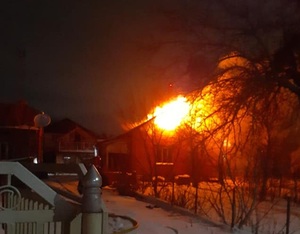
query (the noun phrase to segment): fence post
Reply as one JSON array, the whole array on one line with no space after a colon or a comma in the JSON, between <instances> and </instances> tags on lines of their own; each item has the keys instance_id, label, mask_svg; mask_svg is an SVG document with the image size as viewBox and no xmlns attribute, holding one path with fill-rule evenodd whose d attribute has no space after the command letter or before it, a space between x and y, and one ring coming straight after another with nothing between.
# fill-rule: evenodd
<instances>
[{"instance_id":1,"label":"fence post","mask_svg":"<svg viewBox=\"0 0 300 234\"><path fill-rule=\"evenodd\" d=\"M287 201L287 206L286 221L286 234L289 234L290 218L290 209L291 203L290 205L291 201L291 197L289 195L286 197Z\"/></svg>"},{"instance_id":2,"label":"fence post","mask_svg":"<svg viewBox=\"0 0 300 234\"><path fill-rule=\"evenodd\" d=\"M101 191L102 182L102 178L97 169L92 165L89 169L87 173L83 178L82 182L83 188L82 213L82 234L106 234L106 227L103 209L104 204L102 204Z\"/></svg>"}]
</instances>

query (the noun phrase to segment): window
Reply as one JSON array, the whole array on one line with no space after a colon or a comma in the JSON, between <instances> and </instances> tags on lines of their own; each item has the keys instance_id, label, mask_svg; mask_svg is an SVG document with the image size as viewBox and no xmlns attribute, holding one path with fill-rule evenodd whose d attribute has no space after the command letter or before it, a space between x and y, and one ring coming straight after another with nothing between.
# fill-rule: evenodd
<instances>
[{"instance_id":1,"label":"window","mask_svg":"<svg viewBox=\"0 0 300 234\"><path fill-rule=\"evenodd\" d=\"M170 147L160 146L157 149L157 155L156 164L159 165L173 165L173 158L171 152Z\"/></svg>"}]
</instances>

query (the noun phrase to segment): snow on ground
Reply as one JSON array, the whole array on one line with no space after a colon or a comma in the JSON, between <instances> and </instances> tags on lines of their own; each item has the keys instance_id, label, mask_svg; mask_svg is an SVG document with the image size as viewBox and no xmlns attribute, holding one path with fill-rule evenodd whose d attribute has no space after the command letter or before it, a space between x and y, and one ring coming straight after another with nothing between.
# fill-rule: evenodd
<instances>
[{"instance_id":1,"label":"snow on ground","mask_svg":"<svg viewBox=\"0 0 300 234\"><path fill-rule=\"evenodd\" d=\"M230 232L227 227L215 224L211 222L207 222L203 219L197 218L191 215L186 215L182 212L178 212L174 209L169 210L165 210L160 207L155 207L153 203L136 200L135 198L126 196L119 196L115 190L105 187L102 191L104 202L108 211L113 214L127 216L137 221L139 226L137 230L139 234L169 234L173 233L186 234L203 233L208 234L231 233L246 234L255 233L255 230L251 230L253 227L244 228L244 230L238 230ZM272 233L277 234L281 234L285 233L286 211L286 204L285 202L274 204L266 202L263 207L268 210L268 215L264 212L256 218L260 220L262 227L259 233L264 234L268 234ZM49 181L47 183L69 192L71 192L78 195L77 188L77 180L59 177L57 178L53 178ZM300 214L298 205L291 206L291 217L290 234L300 234ZM114 226L123 225L119 220ZM272 207L276 209L271 209Z\"/></svg>"},{"instance_id":2,"label":"snow on ground","mask_svg":"<svg viewBox=\"0 0 300 234\"><path fill-rule=\"evenodd\" d=\"M137 221L138 223L137 233L142 234L200 234L198 233L213 234L230 233L224 226L224 228L202 221L198 218L187 215L183 215L178 212L171 211L167 211L161 208L146 202L140 201L133 197L125 196L121 196L114 190L106 187L102 189L103 200L109 213L122 216L127 216ZM52 186L77 194L77 181L60 178L53 178L46 182ZM115 225L124 226L119 219Z\"/></svg>"},{"instance_id":3,"label":"snow on ground","mask_svg":"<svg viewBox=\"0 0 300 234\"><path fill-rule=\"evenodd\" d=\"M191 216L183 215L179 213L170 211L166 211L159 207L156 207L150 204L140 201L139 201L132 197L124 196L120 196L112 190L105 188L103 190L103 198L107 208L108 212L113 213L119 215L123 215L128 216L134 219L138 222L138 233L145 234L172 234L176 233L185 234L194 234L205 233L209 234L230 233L223 228L215 226L202 221L201 220Z\"/></svg>"},{"instance_id":4,"label":"snow on ground","mask_svg":"<svg viewBox=\"0 0 300 234\"><path fill-rule=\"evenodd\" d=\"M138 200L133 197L125 196L121 196L114 190L108 187L102 189L103 200L107 209L110 214L114 214L120 216L127 216L137 221L138 223L137 233L142 234L196 234L203 233L211 234L232 233L247 234L252 233L251 228L234 232L229 231L228 227L212 223L198 217L181 212L176 209L164 209L158 205L145 201L148 199ZM259 233L286 233L283 225L286 219L285 203L281 204L276 204L276 209L266 217L260 217L260 219L265 221L263 231ZM77 186L78 182L76 178L58 176L60 177L53 177L46 181L46 183L61 190L74 194L78 197ZM299 206L292 206L291 211L291 224L290 233L296 234L300 232L300 217ZM111 220L110 221L113 228L123 227L127 225L122 218L116 218ZM4 233L0 226L0 234ZM280 231L278 232L278 225ZM266 205L265 208L269 209Z\"/></svg>"}]
</instances>

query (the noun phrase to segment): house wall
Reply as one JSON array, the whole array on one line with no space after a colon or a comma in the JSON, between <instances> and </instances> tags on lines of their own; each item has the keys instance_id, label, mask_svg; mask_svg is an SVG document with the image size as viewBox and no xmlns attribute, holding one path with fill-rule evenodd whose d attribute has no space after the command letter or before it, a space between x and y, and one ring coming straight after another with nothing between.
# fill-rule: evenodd
<instances>
[{"instance_id":1,"label":"house wall","mask_svg":"<svg viewBox=\"0 0 300 234\"><path fill-rule=\"evenodd\" d=\"M104 165L103 170L107 173L115 173L119 170L114 171L108 165L109 157L112 152L121 154L126 160L126 168L122 168L128 172L135 172L140 179L149 180L156 176L165 178L167 180L172 180L179 175L188 175L195 179L195 182L212 178L213 177L217 177L217 169L216 165L217 161L218 153L215 149L211 149L210 155L206 152L201 152L201 149L197 148L191 150L192 148L188 139L184 140L171 136L164 136L162 137L148 134L144 128L140 127L129 132L115 139L105 143L102 148L102 154L105 155L104 160ZM167 160L160 160L163 156L159 154L165 154ZM119 163L123 163L124 161L120 159ZM171 160L169 162L168 160L169 155Z\"/></svg>"},{"instance_id":2,"label":"house wall","mask_svg":"<svg viewBox=\"0 0 300 234\"><path fill-rule=\"evenodd\" d=\"M4 129L0 129L0 142L2 146L1 149L0 160L11 160L24 158L35 157L37 156L38 144L37 132L33 130L20 129L12 128L2 128ZM5 149L7 145L8 149Z\"/></svg>"},{"instance_id":3,"label":"house wall","mask_svg":"<svg viewBox=\"0 0 300 234\"><path fill-rule=\"evenodd\" d=\"M82 129L78 127L73 130L60 136L58 140L61 142L93 142L95 145L96 143L96 139L88 133Z\"/></svg>"},{"instance_id":4,"label":"house wall","mask_svg":"<svg viewBox=\"0 0 300 234\"><path fill-rule=\"evenodd\" d=\"M91 164L92 159L95 155L94 148L97 144L97 137L93 136L83 129L79 127L77 127L66 133L46 133L44 137L45 141L44 148L44 157L47 158L47 161L53 161L60 164L83 163L87 165Z\"/></svg>"},{"instance_id":5,"label":"house wall","mask_svg":"<svg viewBox=\"0 0 300 234\"><path fill-rule=\"evenodd\" d=\"M155 175L163 177L168 180L172 180L175 176L180 175L187 174L191 175L191 170L193 163L189 159L189 148L185 142L177 142L171 137L162 137L159 142L152 139L143 130L139 131L135 131L132 135L132 150L131 155L133 164L133 168L135 168L138 175L142 175L146 179L150 179ZM161 148L165 148L170 157L171 160L159 161L160 155L164 149Z\"/></svg>"},{"instance_id":6,"label":"house wall","mask_svg":"<svg viewBox=\"0 0 300 234\"><path fill-rule=\"evenodd\" d=\"M135 172L140 177L146 180L150 180L153 176L157 175L170 180L177 175L190 174L192 162L191 164L187 157L188 149L185 145L175 144L171 141L166 139L159 143L170 150L168 152L173 162L158 162L157 157L157 151L161 147L151 141L142 129L141 131L138 129L127 134L122 137L107 143L102 147L103 163L104 161L103 170L106 173L118 172L109 167L109 161L112 153L121 154L126 160L126 168L122 168L128 172ZM119 163L123 164L124 160L120 160Z\"/></svg>"}]
</instances>

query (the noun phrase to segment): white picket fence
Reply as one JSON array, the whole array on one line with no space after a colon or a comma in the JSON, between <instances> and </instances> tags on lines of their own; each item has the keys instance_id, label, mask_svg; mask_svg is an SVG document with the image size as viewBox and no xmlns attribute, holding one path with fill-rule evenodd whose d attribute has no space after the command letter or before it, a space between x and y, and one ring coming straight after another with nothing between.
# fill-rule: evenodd
<instances>
[{"instance_id":1,"label":"white picket fence","mask_svg":"<svg viewBox=\"0 0 300 234\"><path fill-rule=\"evenodd\" d=\"M17 195L6 195L1 197L3 201L1 205L5 204L6 208L0 212L1 220L2 223L6 223L3 226L7 233L11 233L30 234L34 233L61 234L62 226L62 222L53 222L54 208L49 206L48 204L39 203L38 201L33 201L33 200L22 197L21 198Z\"/></svg>"},{"instance_id":2,"label":"white picket fence","mask_svg":"<svg viewBox=\"0 0 300 234\"><path fill-rule=\"evenodd\" d=\"M70 230L76 230L76 233L81 233L81 224L76 217L78 214L78 210L75 206L62 197L18 162L0 162L0 176L1 180L0 189L0 233L11 234L69 234L75 232ZM13 186L12 181L16 179L21 182L21 188Z\"/></svg>"}]
</instances>

